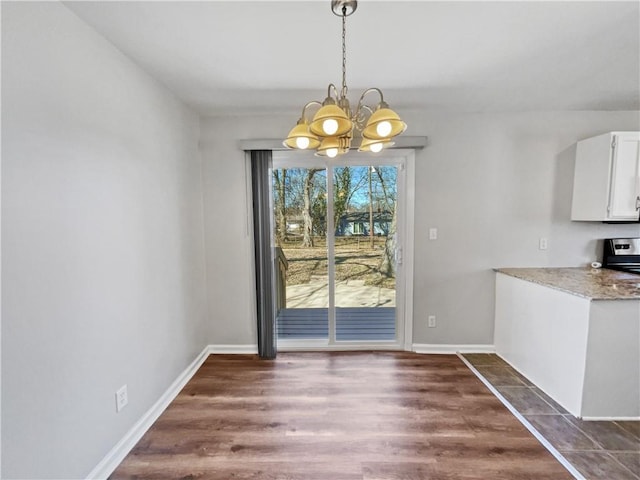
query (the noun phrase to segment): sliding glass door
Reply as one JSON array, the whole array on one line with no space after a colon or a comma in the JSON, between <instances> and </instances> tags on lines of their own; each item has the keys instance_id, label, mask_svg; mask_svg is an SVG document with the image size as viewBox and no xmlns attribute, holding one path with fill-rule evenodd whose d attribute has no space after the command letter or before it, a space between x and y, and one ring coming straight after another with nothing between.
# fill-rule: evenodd
<instances>
[{"instance_id":1,"label":"sliding glass door","mask_svg":"<svg viewBox=\"0 0 640 480\"><path fill-rule=\"evenodd\" d=\"M398 299L403 297L403 224L405 220L404 191L405 158L400 155L376 156L351 154L329 161L323 158L291 152L274 152L272 178L274 273L276 286L277 340L279 350L299 348L399 348L404 340L404 308L398 308Z\"/></svg>"}]
</instances>

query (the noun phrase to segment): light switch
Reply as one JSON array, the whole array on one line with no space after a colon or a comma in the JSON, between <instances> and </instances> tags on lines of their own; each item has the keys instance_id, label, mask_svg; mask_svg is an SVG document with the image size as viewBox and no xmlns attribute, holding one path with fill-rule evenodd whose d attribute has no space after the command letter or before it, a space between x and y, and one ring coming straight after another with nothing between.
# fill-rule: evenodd
<instances>
[{"instance_id":1,"label":"light switch","mask_svg":"<svg viewBox=\"0 0 640 480\"><path fill-rule=\"evenodd\" d=\"M437 228L433 227L431 228L429 228L429 240L436 240L438 237L438 232Z\"/></svg>"}]
</instances>

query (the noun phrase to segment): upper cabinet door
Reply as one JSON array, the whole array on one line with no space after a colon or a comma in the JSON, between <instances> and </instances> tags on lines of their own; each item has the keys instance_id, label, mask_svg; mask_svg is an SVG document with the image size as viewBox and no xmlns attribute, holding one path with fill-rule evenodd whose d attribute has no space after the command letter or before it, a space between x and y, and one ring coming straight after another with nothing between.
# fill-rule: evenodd
<instances>
[{"instance_id":1,"label":"upper cabinet door","mask_svg":"<svg viewBox=\"0 0 640 480\"><path fill-rule=\"evenodd\" d=\"M571 219L579 221L629 222L638 222L640 215L640 132L611 132L577 142Z\"/></svg>"},{"instance_id":2,"label":"upper cabinet door","mask_svg":"<svg viewBox=\"0 0 640 480\"><path fill-rule=\"evenodd\" d=\"M619 134L614 136L612 158L611 183L609 205L609 219L614 220L635 220L639 219L640 201L640 140L636 134Z\"/></svg>"}]
</instances>

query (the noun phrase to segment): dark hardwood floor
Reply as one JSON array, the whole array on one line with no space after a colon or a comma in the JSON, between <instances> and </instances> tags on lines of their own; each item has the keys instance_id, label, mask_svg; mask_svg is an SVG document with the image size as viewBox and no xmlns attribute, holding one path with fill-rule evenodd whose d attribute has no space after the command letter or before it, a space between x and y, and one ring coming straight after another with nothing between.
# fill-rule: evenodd
<instances>
[{"instance_id":1,"label":"dark hardwood floor","mask_svg":"<svg viewBox=\"0 0 640 480\"><path fill-rule=\"evenodd\" d=\"M333 352L329 353L280 353L275 361L265 361L249 355L212 355L112 475L113 479L159 479L370 480L537 479L561 480L574 478L511 414L455 355L421 355L403 352Z\"/></svg>"}]
</instances>

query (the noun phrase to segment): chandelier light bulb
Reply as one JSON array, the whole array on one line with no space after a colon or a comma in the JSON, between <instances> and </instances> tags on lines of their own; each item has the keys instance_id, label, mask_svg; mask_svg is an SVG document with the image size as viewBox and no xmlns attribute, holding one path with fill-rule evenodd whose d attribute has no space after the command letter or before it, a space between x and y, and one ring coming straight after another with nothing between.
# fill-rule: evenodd
<instances>
[{"instance_id":1,"label":"chandelier light bulb","mask_svg":"<svg viewBox=\"0 0 640 480\"><path fill-rule=\"evenodd\" d=\"M385 120L385 121L380 122L376 127L376 131L379 136L384 138L388 137L392 130L392 126L390 122Z\"/></svg>"},{"instance_id":2,"label":"chandelier light bulb","mask_svg":"<svg viewBox=\"0 0 640 480\"><path fill-rule=\"evenodd\" d=\"M338 152L338 148L330 148L326 150L326 155L330 158L334 158L337 156Z\"/></svg>"},{"instance_id":3,"label":"chandelier light bulb","mask_svg":"<svg viewBox=\"0 0 640 480\"><path fill-rule=\"evenodd\" d=\"M371 144L369 148L370 148L371 152L377 153L383 150L383 144L381 143L374 143L372 144ZM375 172L375 170L376 169L372 168L372 172Z\"/></svg>"},{"instance_id":4,"label":"chandelier light bulb","mask_svg":"<svg viewBox=\"0 0 640 480\"><path fill-rule=\"evenodd\" d=\"M296 139L296 144L297 148L302 149L307 149L310 143L309 138L305 137L299 137L297 138Z\"/></svg>"},{"instance_id":5,"label":"chandelier light bulb","mask_svg":"<svg viewBox=\"0 0 640 480\"><path fill-rule=\"evenodd\" d=\"M327 135L332 135L336 133L338 129L338 124L337 120L330 118L323 121L322 127L324 131Z\"/></svg>"}]
</instances>

